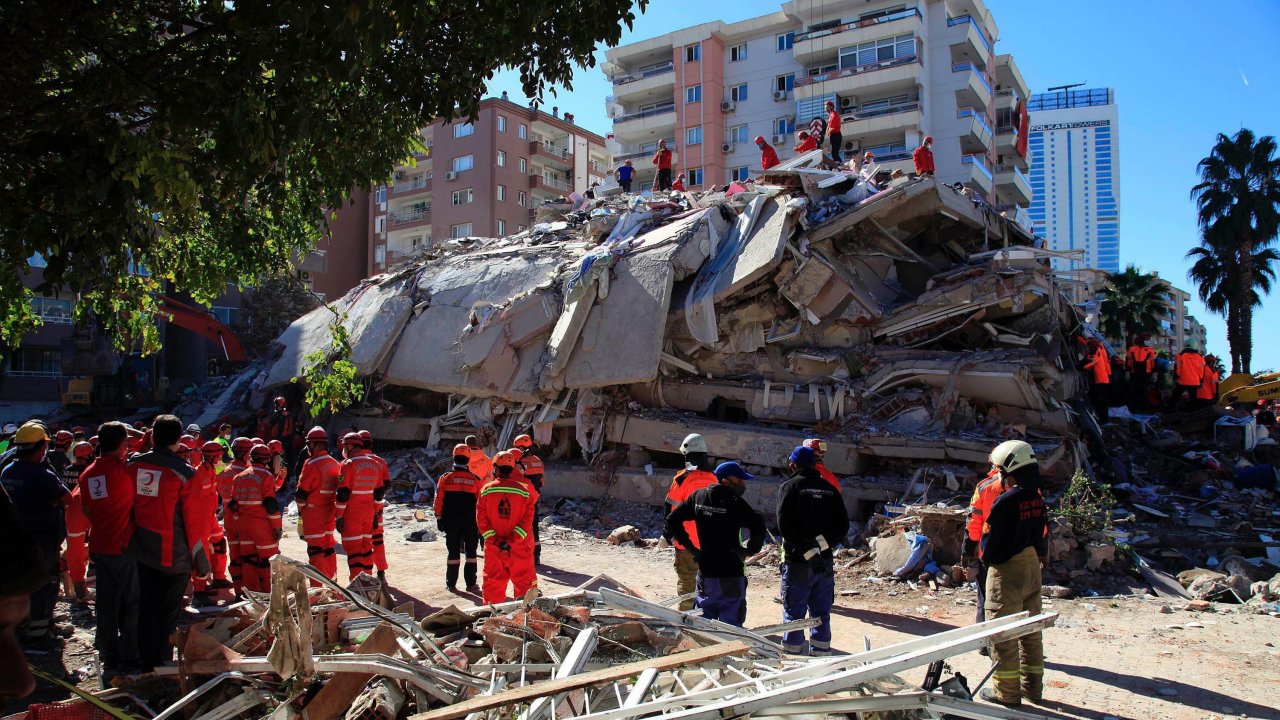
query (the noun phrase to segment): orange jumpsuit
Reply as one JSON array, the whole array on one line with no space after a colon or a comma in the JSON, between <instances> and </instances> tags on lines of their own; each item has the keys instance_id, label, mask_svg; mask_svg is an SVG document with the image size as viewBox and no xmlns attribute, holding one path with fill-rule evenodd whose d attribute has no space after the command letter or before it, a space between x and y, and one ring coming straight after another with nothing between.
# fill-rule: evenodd
<instances>
[{"instance_id":1,"label":"orange jumpsuit","mask_svg":"<svg viewBox=\"0 0 1280 720\"><path fill-rule=\"evenodd\" d=\"M390 489L389 469L385 460L369 450L364 450L364 454L377 462L381 468L384 495L378 499L371 540L372 544L374 565L378 571L385 572L388 567L386 559L384 541L383 513L385 505L385 492Z\"/></svg>"},{"instance_id":2,"label":"orange jumpsuit","mask_svg":"<svg viewBox=\"0 0 1280 720\"><path fill-rule=\"evenodd\" d=\"M336 492L336 513L340 526L343 546L346 552L350 579L363 572L370 574L374 573L372 539L375 516L384 490L384 469L377 459L359 452L342 463L339 482Z\"/></svg>"},{"instance_id":3,"label":"orange jumpsuit","mask_svg":"<svg viewBox=\"0 0 1280 720\"><path fill-rule=\"evenodd\" d=\"M83 584L86 579L88 561L87 534L90 529L90 523L83 510L79 485L71 489L65 507L66 542L67 546L65 554L68 572L73 583Z\"/></svg>"},{"instance_id":4,"label":"orange jumpsuit","mask_svg":"<svg viewBox=\"0 0 1280 720\"><path fill-rule=\"evenodd\" d=\"M513 585L515 597L521 598L537 583L533 560L532 522L536 500L530 493L527 485L513 477L491 481L481 489L477 505L477 525L485 545L483 577L483 598L486 603L499 603L505 600L508 581Z\"/></svg>"},{"instance_id":5,"label":"orange jumpsuit","mask_svg":"<svg viewBox=\"0 0 1280 720\"><path fill-rule=\"evenodd\" d=\"M234 478L233 494L241 539L243 584L246 589L262 592L270 592L270 569L269 560L279 552L278 543L282 526L282 518L276 499L276 476L265 464L253 464Z\"/></svg>"},{"instance_id":6,"label":"orange jumpsuit","mask_svg":"<svg viewBox=\"0 0 1280 720\"><path fill-rule=\"evenodd\" d=\"M235 477L245 470L246 466L238 460L233 460L218 476L215 484L222 507L223 542L221 547L215 547L214 552L227 558L226 562L234 589L238 592L242 587L243 549L237 514L231 508L230 504L234 498L233 490ZM215 557L214 567L219 564Z\"/></svg>"},{"instance_id":7,"label":"orange jumpsuit","mask_svg":"<svg viewBox=\"0 0 1280 720\"><path fill-rule=\"evenodd\" d=\"M545 466L541 458L535 454L526 451L522 455L521 464L523 468L522 473L530 482L539 495L543 486L545 474ZM534 547L535 565L540 561L541 548L538 511L535 503L535 512L533 520Z\"/></svg>"},{"instance_id":8,"label":"orange jumpsuit","mask_svg":"<svg viewBox=\"0 0 1280 720\"><path fill-rule=\"evenodd\" d=\"M215 548L211 564L215 575L218 571L219 557L222 562L222 579L225 579L225 567L226 555L217 553L222 544L222 533L217 521L218 492L217 487L218 476L215 466L201 461L190 481L192 491L190 497L192 509L203 522L201 527L188 529L188 535L203 538L209 548ZM206 590L209 582L193 575L193 591L200 592Z\"/></svg>"},{"instance_id":9,"label":"orange jumpsuit","mask_svg":"<svg viewBox=\"0 0 1280 720\"><path fill-rule=\"evenodd\" d=\"M336 579L337 571L334 531L336 512L336 490L341 472L341 464L326 452L320 451L304 463L300 474L296 496L310 564L332 579Z\"/></svg>"},{"instance_id":10,"label":"orange jumpsuit","mask_svg":"<svg viewBox=\"0 0 1280 720\"><path fill-rule=\"evenodd\" d=\"M487 482L495 478L493 460L487 456L481 448L471 448L471 460L469 464L469 469L474 474L483 482Z\"/></svg>"},{"instance_id":11,"label":"orange jumpsuit","mask_svg":"<svg viewBox=\"0 0 1280 720\"><path fill-rule=\"evenodd\" d=\"M1196 393L1196 399L1200 401L1202 405L1212 404L1216 400L1218 393L1219 372L1213 367L1206 364L1203 374L1203 380ZM70 532L70 525L68 520L68 529Z\"/></svg>"}]
</instances>

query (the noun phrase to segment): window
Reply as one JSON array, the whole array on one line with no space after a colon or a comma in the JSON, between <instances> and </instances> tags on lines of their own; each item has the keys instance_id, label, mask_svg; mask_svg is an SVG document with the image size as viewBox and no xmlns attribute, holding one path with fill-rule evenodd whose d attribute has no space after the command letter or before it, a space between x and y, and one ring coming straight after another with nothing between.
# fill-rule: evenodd
<instances>
[{"instance_id":1,"label":"window","mask_svg":"<svg viewBox=\"0 0 1280 720\"><path fill-rule=\"evenodd\" d=\"M518 191L518 205L521 207L526 207L527 203L527 196L525 191Z\"/></svg>"},{"instance_id":2,"label":"window","mask_svg":"<svg viewBox=\"0 0 1280 720\"><path fill-rule=\"evenodd\" d=\"M686 145L697 145L702 143L702 126L697 126L686 130Z\"/></svg>"},{"instance_id":3,"label":"window","mask_svg":"<svg viewBox=\"0 0 1280 720\"><path fill-rule=\"evenodd\" d=\"M461 172L469 170L474 167L474 155L470 154L453 158L451 168L453 172Z\"/></svg>"},{"instance_id":4,"label":"window","mask_svg":"<svg viewBox=\"0 0 1280 720\"><path fill-rule=\"evenodd\" d=\"M505 220L499 218L496 222L496 234L501 237L506 235L506 225Z\"/></svg>"},{"instance_id":5,"label":"window","mask_svg":"<svg viewBox=\"0 0 1280 720\"><path fill-rule=\"evenodd\" d=\"M387 187L384 185L379 187L376 196L376 201L379 203L385 203L387 198Z\"/></svg>"},{"instance_id":6,"label":"window","mask_svg":"<svg viewBox=\"0 0 1280 720\"><path fill-rule=\"evenodd\" d=\"M783 52L791 50L793 48L795 32L789 32L787 33L776 36L776 46L777 52Z\"/></svg>"},{"instance_id":7,"label":"window","mask_svg":"<svg viewBox=\"0 0 1280 720\"><path fill-rule=\"evenodd\" d=\"M507 117L498 114L497 121L498 132L506 132L507 128Z\"/></svg>"},{"instance_id":8,"label":"window","mask_svg":"<svg viewBox=\"0 0 1280 720\"><path fill-rule=\"evenodd\" d=\"M385 234L386 228L387 216L382 215L375 218L375 233L380 235Z\"/></svg>"},{"instance_id":9,"label":"window","mask_svg":"<svg viewBox=\"0 0 1280 720\"><path fill-rule=\"evenodd\" d=\"M25 348L15 350L9 358L9 375L35 377L61 377L61 350L32 349Z\"/></svg>"},{"instance_id":10,"label":"window","mask_svg":"<svg viewBox=\"0 0 1280 720\"><path fill-rule=\"evenodd\" d=\"M505 167L507 164L507 156L505 151L498 151L497 156L496 163L498 167Z\"/></svg>"},{"instance_id":11,"label":"window","mask_svg":"<svg viewBox=\"0 0 1280 720\"><path fill-rule=\"evenodd\" d=\"M731 168L729 172L728 182L741 182L748 179L748 166L741 166L739 167Z\"/></svg>"},{"instance_id":12,"label":"window","mask_svg":"<svg viewBox=\"0 0 1280 720\"><path fill-rule=\"evenodd\" d=\"M748 142L748 126L744 124L729 128L728 133L727 142L731 144Z\"/></svg>"},{"instance_id":13,"label":"window","mask_svg":"<svg viewBox=\"0 0 1280 720\"><path fill-rule=\"evenodd\" d=\"M693 168L688 171L687 176L689 186L699 186L703 184L703 172L702 168Z\"/></svg>"},{"instance_id":14,"label":"window","mask_svg":"<svg viewBox=\"0 0 1280 720\"><path fill-rule=\"evenodd\" d=\"M737 102L746 101L748 98L748 93L747 84L744 83L739 85L735 86L730 89L730 100Z\"/></svg>"},{"instance_id":15,"label":"window","mask_svg":"<svg viewBox=\"0 0 1280 720\"><path fill-rule=\"evenodd\" d=\"M527 174L527 158L520 157L518 165L520 174Z\"/></svg>"},{"instance_id":16,"label":"window","mask_svg":"<svg viewBox=\"0 0 1280 720\"><path fill-rule=\"evenodd\" d=\"M916 54L914 34L905 34L890 38L885 38L852 46L841 48L839 56L839 68L844 69L856 66L867 65L899 58L912 56Z\"/></svg>"},{"instance_id":17,"label":"window","mask_svg":"<svg viewBox=\"0 0 1280 720\"><path fill-rule=\"evenodd\" d=\"M686 46L685 50L686 62L693 62L701 60L701 44L693 44L695 45Z\"/></svg>"},{"instance_id":18,"label":"window","mask_svg":"<svg viewBox=\"0 0 1280 720\"><path fill-rule=\"evenodd\" d=\"M451 226L451 237L455 239L468 237L472 235L472 223L464 223Z\"/></svg>"},{"instance_id":19,"label":"window","mask_svg":"<svg viewBox=\"0 0 1280 720\"><path fill-rule=\"evenodd\" d=\"M795 117L783 117L775 119L774 124L774 134L781 135L789 135L795 133Z\"/></svg>"},{"instance_id":20,"label":"window","mask_svg":"<svg viewBox=\"0 0 1280 720\"><path fill-rule=\"evenodd\" d=\"M789 92L793 90L795 77L794 73L778 76L775 79L775 90L782 92Z\"/></svg>"},{"instance_id":21,"label":"window","mask_svg":"<svg viewBox=\"0 0 1280 720\"><path fill-rule=\"evenodd\" d=\"M452 205L456 205L469 204L473 202L474 198L473 190L470 188L454 191L452 193Z\"/></svg>"},{"instance_id":22,"label":"window","mask_svg":"<svg viewBox=\"0 0 1280 720\"><path fill-rule=\"evenodd\" d=\"M464 124L453 125L453 136L455 139L469 136L474 134L474 125L470 123L464 123Z\"/></svg>"},{"instance_id":23,"label":"window","mask_svg":"<svg viewBox=\"0 0 1280 720\"><path fill-rule=\"evenodd\" d=\"M52 324L72 324L73 314L73 304L71 300L67 299L34 296L30 304L32 312L40 317L44 322Z\"/></svg>"},{"instance_id":24,"label":"window","mask_svg":"<svg viewBox=\"0 0 1280 720\"><path fill-rule=\"evenodd\" d=\"M747 45L743 43L730 48L730 62L736 62L745 61L747 58Z\"/></svg>"},{"instance_id":25,"label":"window","mask_svg":"<svg viewBox=\"0 0 1280 720\"><path fill-rule=\"evenodd\" d=\"M386 259L386 245L377 245L375 248L375 264L380 265L384 264Z\"/></svg>"},{"instance_id":26,"label":"window","mask_svg":"<svg viewBox=\"0 0 1280 720\"><path fill-rule=\"evenodd\" d=\"M497 201L501 202L505 202L507 198L507 189L505 185L498 184L497 187Z\"/></svg>"},{"instance_id":27,"label":"window","mask_svg":"<svg viewBox=\"0 0 1280 720\"><path fill-rule=\"evenodd\" d=\"M527 138L527 126L523 124L518 124L518 138L523 140Z\"/></svg>"},{"instance_id":28,"label":"window","mask_svg":"<svg viewBox=\"0 0 1280 720\"><path fill-rule=\"evenodd\" d=\"M702 90L701 85L697 85L686 88L686 104L702 102Z\"/></svg>"}]
</instances>

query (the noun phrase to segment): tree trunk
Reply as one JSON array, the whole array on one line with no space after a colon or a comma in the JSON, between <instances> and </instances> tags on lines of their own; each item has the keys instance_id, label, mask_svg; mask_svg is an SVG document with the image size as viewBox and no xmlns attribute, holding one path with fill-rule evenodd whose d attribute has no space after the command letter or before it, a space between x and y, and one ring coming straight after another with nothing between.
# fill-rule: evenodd
<instances>
[{"instance_id":1,"label":"tree trunk","mask_svg":"<svg viewBox=\"0 0 1280 720\"><path fill-rule=\"evenodd\" d=\"M1255 281L1252 254L1253 244L1249 238L1241 238L1241 246L1239 252L1239 285L1236 292L1238 305L1237 318L1237 341L1241 372L1250 374L1251 346L1251 332L1252 308L1250 300Z\"/></svg>"},{"instance_id":2,"label":"tree trunk","mask_svg":"<svg viewBox=\"0 0 1280 720\"><path fill-rule=\"evenodd\" d=\"M1241 367L1238 338L1238 317L1239 313L1235 298L1231 298L1228 303L1226 318L1226 325L1227 337L1231 359L1232 374L1241 372Z\"/></svg>"}]
</instances>

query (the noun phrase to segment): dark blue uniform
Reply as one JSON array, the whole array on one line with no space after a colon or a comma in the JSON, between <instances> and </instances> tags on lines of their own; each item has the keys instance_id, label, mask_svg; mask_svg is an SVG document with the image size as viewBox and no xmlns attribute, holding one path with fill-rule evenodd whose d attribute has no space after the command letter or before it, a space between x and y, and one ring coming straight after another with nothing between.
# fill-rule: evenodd
<instances>
[{"instance_id":1,"label":"dark blue uniform","mask_svg":"<svg viewBox=\"0 0 1280 720\"><path fill-rule=\"evenodd\" d=\"M666 518L665 530L687 548L695 547L683 523L692 520L695 524L700 544L694 555L699 567L697 576L695 605L702 609L704 617L742 627L746 616L746 582L743 559L761 550L765 533L763 519L729 486L718 484L699 489L673 509ZM741 544L740 531L743 527L749 529L750 539L746 549Z\"/></svg>"},{"instance_id":2,"label":"dark blue uniform","mask_svg":"<svg viewBox=\"0 0 1280 720\"><path fill-rule=\"evenodd\" d=\"M782 590L784 608L783 617L786 622L803 619L807 616L818 618L821 624L809 630L808 649L815 656L829 654L831 649L830 609L834 603L835 586L833 556L835 546L843 541L849 530L849 521L841 496L819 473L816 468L801 468L781 487L777 512L777 522L783 541ZM807 650L803 630L795 630L785 634L783 646L789 653L802 654Z\"/></svg>"}]
</instances>

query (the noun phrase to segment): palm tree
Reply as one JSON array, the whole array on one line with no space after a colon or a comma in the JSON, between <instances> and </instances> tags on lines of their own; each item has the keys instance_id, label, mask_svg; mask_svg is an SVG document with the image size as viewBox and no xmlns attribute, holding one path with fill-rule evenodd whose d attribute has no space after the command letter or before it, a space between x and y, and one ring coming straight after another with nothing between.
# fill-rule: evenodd
<instances>
[{"instance_id":1,"label":"palm tree","mask_svg":"<svg viewBox=\"0 0 1280 720\"><path fill-rule=\"evenodd\" d=\"M1216 297L1220 308L1225 304L1233 372L1250 373L1253 310L1260 302L1259 288L1265 294L1269 289L1271 256L1259 257L1259 253L1272 243L1280 232L1280 160L1276 156L1277 142L1271 135L1258 138L1249 129L1241 129L1232 138L1220 133L1210 154L1198 163L1201 180L1190 192L1198 207L1198 222L1202 231L1201 247L1192 251L1199 261L1206 258L1205 250L1216 258L1205 267L1207 279L1220 278L1211 288L1201 285L1198 294L1203 298ZM1259 273L1258 262L1263 262L1266 272Z\"/></svg>"},{"instance_id":2,"label":"palm tree","mask_svg":"<svg viewBox=\"0 0 1280 720\"><path fill-rule=\"evenodd\" d=\"M1167 313L1166 295L1170 290L1169 286L1153 272L1143 273L1131 263L1121 273L1108 273L1106 285L1102 290L1103 298L1100 310L1100 328L1106 338L1117 339L1127 342L1139 333L1156 331L1160 319Z\"/></svg>"},{"instance_id":3,"label":"palm tree","mask_svg":"<svg viewBox=\"0 0 1280 720\"><path fill-rule=\"evenodd\" d=\"M1239 315L1236 311L1237 303L1232 301L1237 295L1235 284L1241 276L1237 269L1239 257L1229 236L1215 243L1215 231L1206 231L1200 245L1188 252L1186 258L1195 260L1187 275L1197 285L1198 295L1209 311L1226 316L1228 339L1232 355L1233 372L1241 372L1240 355L1235 351L1241 346L1239 333L1240 329ZM1247 301L1252 308L1261 306L1263 294L1269 293L1276 275L1273 263L1280 259L1280 255L1273 247L1254 250L1250 262L1254 279L1254 287L1249 291Z\"/></svg>"}]
</instances>

